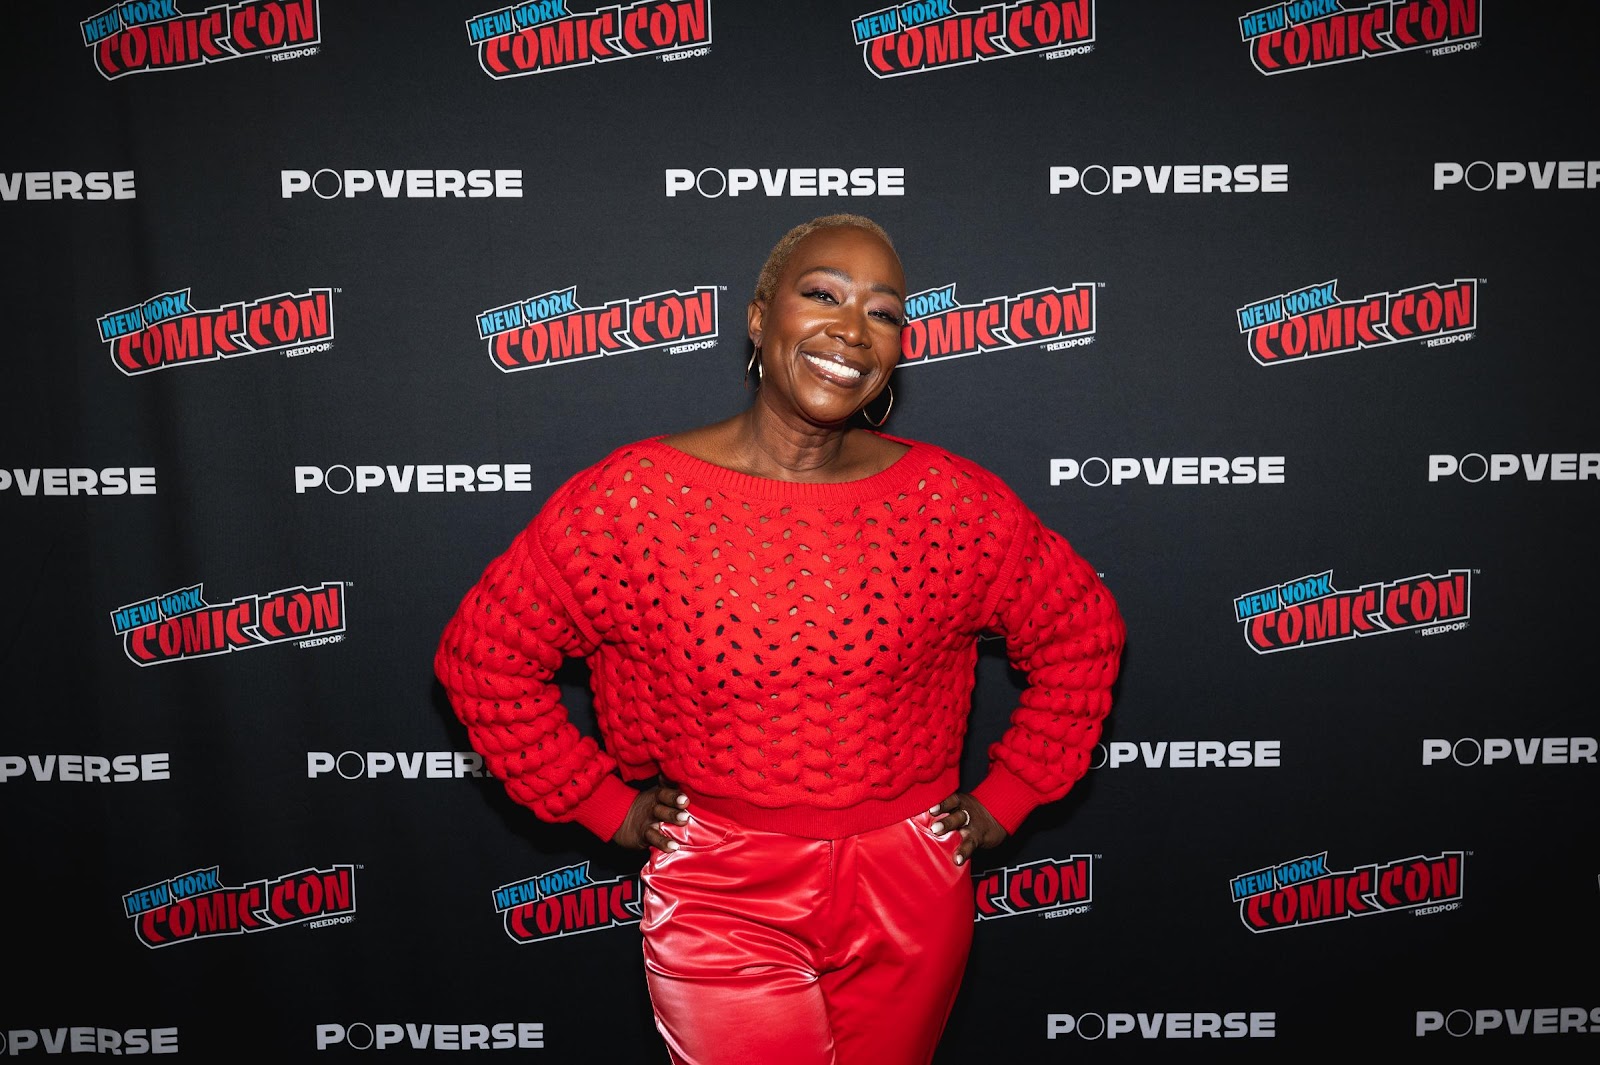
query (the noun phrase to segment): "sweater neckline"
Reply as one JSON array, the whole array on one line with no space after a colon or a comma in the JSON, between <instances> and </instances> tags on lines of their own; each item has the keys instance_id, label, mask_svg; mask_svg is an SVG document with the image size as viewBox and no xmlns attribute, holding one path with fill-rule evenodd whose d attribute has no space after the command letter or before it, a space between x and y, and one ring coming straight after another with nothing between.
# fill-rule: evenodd
<instances>
[{"instance_id":1,"label":"sweater neckline","mask_svg":"<svg viewBox=\"0 0 1600 1065\"><path fill-rule=\"evenodd\" d=\"M864 478L840 482L800 482L757 476L718 465L691 455L663 442L667 433L642 440L639 446L650 453L652 460L703 485L713 486L734 494L770 500L804 503L858 503L878 499L907 482L927 458L928 444L877 432L880 437L908 446L908 450L882 471Z\"/></svg>"}]
</instances>

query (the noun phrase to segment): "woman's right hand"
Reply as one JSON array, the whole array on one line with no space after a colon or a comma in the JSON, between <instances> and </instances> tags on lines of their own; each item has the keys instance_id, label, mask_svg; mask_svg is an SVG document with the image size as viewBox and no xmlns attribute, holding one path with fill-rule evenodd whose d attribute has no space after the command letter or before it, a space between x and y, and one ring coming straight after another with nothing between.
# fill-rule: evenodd
<instances>
[{"instance_id":1,"label":"woman's right hand","mask_svg":"<svg viewBox=\"0 0 1600 1065\"><path fill-rule=\"evenodd\" d=\"M674 851L679 845L660 830L663 822L685 823L690 819L686 809L689 797L672 785L665 784L641 790L612 841L631 850L652 847L665 851Z\"/></svg>"}]
</instances>

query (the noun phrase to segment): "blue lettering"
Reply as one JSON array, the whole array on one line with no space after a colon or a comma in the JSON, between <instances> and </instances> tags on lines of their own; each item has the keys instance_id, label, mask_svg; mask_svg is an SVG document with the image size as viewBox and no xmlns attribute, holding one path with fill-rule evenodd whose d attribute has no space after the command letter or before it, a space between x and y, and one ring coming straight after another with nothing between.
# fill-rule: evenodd
<instances>
[{"instance_id":1,"label":"blue lettering","mask_svg":"<svg viewBox=\"0 0 1600 1065\"><path fill-rule=\"evenodd\" d=\"M124 897L125 915L131 916L168 903L170 898L167 885L161 884L133 892Z\"/></svg>"},{"instance_id":2,"label":"blue lettering","mask_svg":"<svg viewBox=\"0 0 1600 1065\"><path fill-rule=\"evenodd\" d=\"M1246 331L1268 323L1281 320L1283 316L1283 298L1279 297L1246 307L1238 311L1241 331Z\"/></svg>"},{"instance_id":3,"label":"blue lettering","mask_svg":"<svg viewBox=\"0 0 1600 1065\"><path fill-rule=\"evenodd\" d=\"M132 25L155 22L176 17L179 13L176 8L175 0L130 0L117 5L117 10L125 24Z\"/></svg>"},{"instance_id":4,"label":"blue lettering","mask_svg":"<svg viewBox=\"0 0 1600 1065\"><path fill-rule=\"evenodd\" d=\"M91 45L108 36L119 31L123 26L114 7L80 23L85 45Z\"/></svg>"},{"instance_id":5,"label":"blue lettering","mask_svg":"<svg viewBox=\"0 0 1600 1065\"><path fill-rule=\"evenodd\" d=\"M901 4L896 10L903 25L908 27L921 25L955 14L948 0L913 0L913 2Z\"/></svg>"},{"instance_id":6,"label":"blue lettering","mask_svg":"<svg viewBox=\"0 0 1600 1065\"><path fill-rule=\"evenodd\" d=\"M143 326L143 320L137 308L129 308L102 317L97 320L102 340L107 341L123 335L139 331Z\"/></svg>"},{"instance_id":7,"label":"blue lettering","mask_svg":"<svg viewBox=\"0 0 1600 1065\"><path fill-rule=\"evenodd\" d=\"M1240 18L1241 34L1243 39L1248 40L1285 27L1286 23L1285 12L1282 4L1276 7L1248 14Z\"/></svg>"},{"instance_id":8,"label":"blue lettering","mask_svg":"<svg viewBox=\"0 0 1600 1065\"><path fill-rule=\"evenodd\" d=\"M1282 298L1290 313L1296 315L1336 304L1337 300L1335 290L1337 282L1329 282L1322 285L1310 287L1288 295Z\"/></svg>"},{"instance_id":9,"label":"blue lettering","mask_svg":"<svg viewBox=\"0 0 1600 1065\"><path fill-rule=\"evenodd\" d=\"M552 872L539 877L537 881L541 896L551 896L589 885L591 881L588 874L588 862Z\"/></svg>"},{"instance_id":10,"label":"blue lettering","mask_svg":"<svg viewBox=\"0 0 1600 1065\"><path fill-rule=\"evenodd\" d=\"M568 16L570 12L565 9L565 0L532 0L513 9L512 13L517 26L521 28L529 28L556 19Z\"/></svg>"},{"instance_id":11,"label":"blue lettering","mask_svg":"<svg viewBox=\"0 0 1600 1065\"><path fill-rule=\"evenodd\" d=\"M1281 585L1279 591L1284 602L1292 604L1323 597L1332 593L1331 570L1321 574L1309 576Z\"/></svg>"},{"instance_id":12,"label":"blue lettering","mask_svg":"<svg viewBox=\"0 0 1600 1065\"><path fill-rule=\"evenodd\" d=\"M1274 886L1273 875L1265 869L1234 878L1230 883L1233 900L1238 901L1269 890Z\"/></svg>"},{"instance_id":13,"label":"blue lettering","mask_svg":"<svg viewBox=\"0 0 1600 1065\"><path fill-rule=\"evenodd\" d=\"M191 588L178 591L161 598L159 606L164 617L171 618L203 608L207 605L201 596L201 584Z\"/></svg>"},{"instance_id":14,"label":"blue lettering","mask_svg":"<svg viewBox=\"0 0 1600 1065\"><path fill-rule=\"evenodd\" d=\"M863 44L877 37L892 33L900 29L898 17L892 8L860 17L853 21L852 28L856 44Z\"/></svg>"},{"instance_id":15,"label":"blue lettering","mask_svg":"<svg viewBox=\"0 0 1600 1065\"><path fill-rule=\"evenodd\" d=\"M497 12L489 13L470 20L466 23L470 43L477 44L492 38L514 32L516 28L511 9L507 9Z\"/></svg>"},{"instance_id":16,"label":"blue lettering","mask_svg":"<svg viewBox=\"0 0 1600 1065\"><path fill-rule=\"evenodd\" d=\"M1306 880L1316 879L1327 875L1326 862L1326 851L1319 855L1306 857L1282 864L1274 870L1274 878L1280 887Z\"/></svg>"},{"instance_id":17,"label":"blue lettering","mask_svg":"<svg viewBox=\"0 0 1600 1065\"><path fill-rule=\"evenodd\" d=\"M484 312L477 317L480 339L485 339L508 330L518 328L524 324L521 306L514 304L509 306Z\"/></svg>"},{"instance_id":18,"label":"blue lettering","mask_svg":"<svg viewBox=\"0 0 1600 1065\"><path fill-rule=\"evenodd\" d=\"M954 284L944 288L915 294L907 299L905 309L907 320L915 319L950 310L954 310L957 306L954 295Z\"/></svg>"},{"instance_id":19,"label":"blue lettering","mask_svg":"<svg viewBox=\"0 0 1600 1065\"><path fill-rule=\"evenodd\" d=\"M1235 601L1237 620L1241 621L1265 612L1278 609L1281 604L1277 588L1273 588L1239 597Z\"/></svg>"},{"instance_id":20,"label":"blue lettering","mask_svg":"<svg viewBox=\"0 0 1600 1065\"><path fill-rule=\"evenodd\" d=\"M219 867L212 867L206 870L197 870L172 879L169 883L173 899L182 899L220 889Z\"/></svg>"},{"instance_id":21,"label":"blue lettering","mask_svg":"<svg viewBox=\"0 0 1600 1065\"><path fill-rule=\"evenodd\" d=\"M529 902L536 901L539 896L533 879L523 882L503 887L494 891L494 903L496 911L502 911Z\"/></svg>"},{"instance_id":22,"label":"blue lettering","mask_svg":"<svg viewBox=\"0 0 1600 1065\"><path fill-rule=\"evenodd\" d=\"M1289 21L1297 24L1338 12L1339 8L1337 0L1296 0L1286 6L1285 12Z\"/></svg>"},{"instance_id":23,"label":"blue lettering","mask_svg":"<svg viewBox=\"0 0 1600 1065\"><path fill-rule=\"evenodd\" d=\"M543 294L526 301L522 305L522 311L529 323L547 320L578 311L575 294L575 287L565 290Z\"/></svg>"},{"instance_id":24,"label":"blue lettering","mask_svg":"<svg viewBox=\"0 0 1600 1065\"><path fill-rule=\"evenodd\" d=\"M145 302L140 309L145 325L152 325L164 319L194 313L190 303L190 289L185 289L180 291L158 295Z\"/></svg>"},{"instance_id":25,"label":"blue lettering","mask_svg":"<svg viewBox=\"0 0 1600 1065\"><path fill-rule=\"evenodd\" d=\"M121 634L147 624L154 624L162 619L156 598L140 603L127 606L112 613L114 632Z\"/></svg>"}]
</instances>

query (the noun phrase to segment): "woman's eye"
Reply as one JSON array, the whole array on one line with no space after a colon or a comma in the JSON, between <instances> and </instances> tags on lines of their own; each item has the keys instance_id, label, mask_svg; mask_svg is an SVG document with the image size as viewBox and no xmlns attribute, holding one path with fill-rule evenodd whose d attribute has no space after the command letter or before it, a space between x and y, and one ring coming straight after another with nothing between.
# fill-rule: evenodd
<instances>
[{"instance_id":1,"label":"woman's eye","mask_svg":"<svg viewBox=\"0 0 1600 1065\"><path fill-rule=\"evenodd\" d=\"M899 325L903 324L902 317L898 314L886 311L872 312L885 321L895 325Z\"/></svg>"},{"instance_id":2,"label":"woman's eye","mask_svg":"<svg viewBox=\"0 0 1600 1065\"><path fill-rule=\"evenodd\" d=\"M834 303L834 298L831 293L824 290L812 290L803 294L808 298L824 299Z\"/></svg>"}]
</instances>

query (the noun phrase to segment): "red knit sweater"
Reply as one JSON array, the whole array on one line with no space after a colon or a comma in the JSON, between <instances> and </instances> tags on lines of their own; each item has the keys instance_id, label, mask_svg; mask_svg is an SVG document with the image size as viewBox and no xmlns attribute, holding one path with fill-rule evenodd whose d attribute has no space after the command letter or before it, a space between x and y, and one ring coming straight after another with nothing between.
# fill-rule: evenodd
<instances>
[{"instance_id":1,"label":"red knit sweater","mask_svg":"<svg viewBox=\"0 0 1600 1065\"><path fill-rule=\"evenodd\" d=\"M1083 773L1109 707L1124 636L1123 620L1096 572L990 471L921 442L880 474L843 484L796 483L749 476L701 461L653 439L621 448L564 484L471 589L444 631L434 667L473 743L513 798L549 821L578 821L606 840L614 836L637 792L623 782L662 773L709 808L752 826L814 838L837 838L881 827L931 806L957 789L980 631L1003 634L1010 660L1029 680L1007 730L989 749L990 771L971 793L1011 832L1036 805L1060 798ZM564 657L586 657L604 749L572 726L552 678Z\"/></svg>"}]
</instances>

